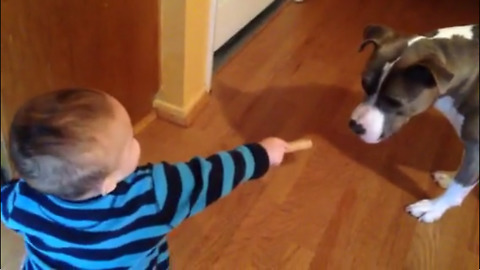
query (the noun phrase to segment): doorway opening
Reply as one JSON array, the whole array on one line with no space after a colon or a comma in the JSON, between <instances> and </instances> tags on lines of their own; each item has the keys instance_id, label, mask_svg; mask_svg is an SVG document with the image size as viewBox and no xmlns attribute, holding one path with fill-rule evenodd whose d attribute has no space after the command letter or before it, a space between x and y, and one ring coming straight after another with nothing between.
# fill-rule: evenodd
<instances>
[{"instance_id":1,"label":"doorway opening","mask_svg":"<svg viewBox=\"0 0 480 270\"><path fill-rule=\"evenodd\" d=\"M285 0L273 0L261 11L256 16L221 45L217 44L213 44L213 64L212 66L213 74L231 58L238 50L240 48L257 33L260 29L280 8L285 2ZM215 21L215 18L212 19Z\"/></svg>"}]
</instances>

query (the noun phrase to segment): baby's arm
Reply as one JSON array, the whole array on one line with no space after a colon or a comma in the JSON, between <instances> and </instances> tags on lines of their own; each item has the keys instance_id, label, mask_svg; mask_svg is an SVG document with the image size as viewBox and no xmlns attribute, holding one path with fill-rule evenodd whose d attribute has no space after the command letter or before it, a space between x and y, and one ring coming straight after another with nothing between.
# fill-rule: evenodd
<instances>
[{"instance_id":1,"label":"baby's arm","mask_svg":"<svg viewBox=\"0 0 480 270\"><path fill-rule=\"evenodd\" d=\"M167 222L172 226L177 226L185 219L201 211L214 202L228 194L241 183L245 181L262 177L268 170L271 165L277 165L281 163L287 144L279 139L268 139L260 143L250 144L238 147L234 150L221 152L206 158L197 157L186 163L179 163L171 165L166 163L155 165L153 173L156 196L161 208L161 220Z\"/></svg>"}]
</instances>

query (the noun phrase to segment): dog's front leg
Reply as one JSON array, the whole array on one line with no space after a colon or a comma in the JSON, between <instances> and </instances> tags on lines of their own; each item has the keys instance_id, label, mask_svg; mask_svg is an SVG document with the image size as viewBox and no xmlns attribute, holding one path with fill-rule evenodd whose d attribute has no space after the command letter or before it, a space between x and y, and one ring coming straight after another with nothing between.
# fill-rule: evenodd
<instances>
[{"instance_id":1,"label":"dog's front leg","mask_svg":"<svg viewBox=\"0 0 480 270\"><path fill-rule=\"evenodd\" d=\"M445 189L453 182L460 169L460 167L463 163L465 154L465 152L463 152L462 158L459 164L459 166L457 170L453 171L436 171L432 173L432 177L435 182L441 187Z\"/></svg>"},{"instance_id":2,"label":"dog's front leg","mask_svg":"<svg viewBox=\"0 0 480 270\"><path fill-rule=\"evenodd\" d=\"M461 205L464 199L475 186L478 182L479 170L479 144L477 140L476 142L464 142L465 152L460 168L452 182L448 186L444 193L440 196L434 199L428 200L422 200L407 207L409 213L423 222L430 223L440 219L447 210L453 207Z\"/></svg>"}]
</instances>

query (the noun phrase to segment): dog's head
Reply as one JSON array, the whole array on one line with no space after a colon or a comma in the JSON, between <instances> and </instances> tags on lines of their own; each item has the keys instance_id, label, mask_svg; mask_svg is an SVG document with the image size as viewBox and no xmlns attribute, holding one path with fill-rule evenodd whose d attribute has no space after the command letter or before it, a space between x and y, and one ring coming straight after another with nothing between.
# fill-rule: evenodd
<instances>
[{"instance_id":1,"label":"dog's head","mask_svg":"<svg viewBox=\"0 0 480 270\"><path fill-rule=\"evenodd\" d=\"M426 111L445 90L453 76L446 64L445 58L440 49L435 45L431 39L401 36L392 29L386 26L376 25L370 25L365 28L362 42L359 51L363 51L366 47L373 47L373 50L365 66L362 76L362 86L366 94L364 101L353 111L349 125L351 129L367 143L377 143L389 137L396 132L414 116Z\"/></svg>"}]
</instances>

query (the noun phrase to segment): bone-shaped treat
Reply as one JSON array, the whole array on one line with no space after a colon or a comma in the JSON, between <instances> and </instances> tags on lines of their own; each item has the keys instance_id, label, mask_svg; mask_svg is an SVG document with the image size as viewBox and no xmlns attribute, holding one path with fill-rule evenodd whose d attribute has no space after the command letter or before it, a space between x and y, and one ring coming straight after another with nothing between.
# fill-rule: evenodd
<instances>
[{"instance_id":1,"label":"bone-shaped treat","mask_svg":"<svg viewBox=\"0 0 480 270\"><path fill-rule=\"evenodd\" d=\"M289 146L287 148L286 153L290 153L303 150L309 149L313 147L313 142L309 139L301 139L295 141L289 142Z\"/></svg>"}]
</instances>

